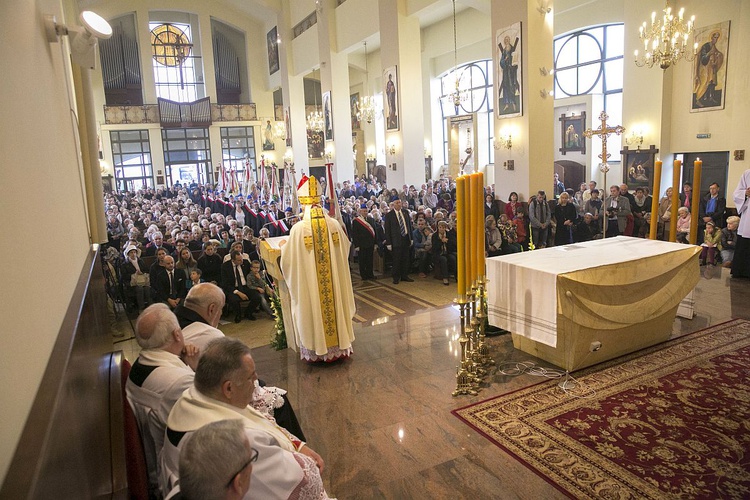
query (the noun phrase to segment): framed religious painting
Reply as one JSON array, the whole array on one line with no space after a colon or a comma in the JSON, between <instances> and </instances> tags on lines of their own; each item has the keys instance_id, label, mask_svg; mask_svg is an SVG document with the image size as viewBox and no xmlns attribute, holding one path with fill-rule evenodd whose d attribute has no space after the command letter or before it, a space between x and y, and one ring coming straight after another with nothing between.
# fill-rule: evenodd
<instances>
[{"instance_id":1,"label":"framed religious painting","mask_svg":"<svg viewBox=\"0 0 750 500\"><path fill-rule=\"evenodd\" d=\"M350 110L352 130L357 130L361 129L361 122L359 116L359 92L350 95Z\"/></svg>"},{"instance_id":2,"label":"framed religious painting","mask_svg":"<svg viewBox=\"0 0 750 500\"><path fill-rule=\"evenodd\" d=\"M568 116L562 114L559 119L561 123L561 146L559 150L563 156L568 152L579 152L582 154L586 154L586 141L583 133L586 126L586 112L581 112L580 116L575 114Z\"/></svg>"},{"instance_id":3,"label":"framed religious painting","mask_svg":"<svg viewBox=\"0 0 750 500\"><path fill-rule=\"evenodd\" d=\"M383 73L384 89L385 102L384 105L384 114L386 122L386 130L399 130L399 98L398 89L397 66L392 66L385 69Z\"/></svg>"},{"instance_id":4,"label":"framed religious painting","mask_svg":"<svg viewBox=\"0 0 750 500\"><path fill-rule=\"evenodd\" d=\"M521 59L522 51L522 24L518 22L504 28L498 29L495 36L496 56L495 66L497 70L495 84L497 101L495 106L498 118L505 118L521 116L523 103L522 86L522 63Z\"/></svg>"},{"instance_id":5,"label":"framed religious painting","mask_svg":"<svg viewBox=\"0 0 750 500\"><path fill-rule=\"evenodd\" d=\"M693 86L691 112L700 112L724 109L727 73L728 53L730 30L730 20L720 23L700 28L694 28L694 38L697 48L697 53L693 62Z\"/></svg>"},{"instance_id":6,"label":"framed religious painting","mask_svg":"<svg viewBox=\"0 0 750 500\"><path fill-rule=\"evenodd\" d=\"M331 141L334 139L333 132L332 111L331 92L330 91L323 93L323 103L324 123L325 141Z\"/></svg>"},{"instance_id":7,"label":"framed religious painting","mask_svg":"<svg viewBox=\"0 0 750 500\"><path fill-rule=\"evenodd\" d=\"M268 54L269 74L273 74L279 70L279 61L278 38L278 32L276 26L267 33L267 46Z\"/></svg>"},{"instance_id":8,"label":"framed religious painting","mask_svg":"<svg viewBox=\"0 0 750 500\"><path fill-rule=\"evenodd\" d=\"M653 186L653 176L655 159L656 155L659 151L653 144L649 149L642 149L630 150L626 145L621 152L622 156L623 176L623 183L628 185L628 192L634 192L636 188L641 187L648 188L651 193Z\"/></svg>"},{"instance_id":9,"label":"framed religious painting","mask_svg":"<svg viewBox=\"0 0 750 500\"><path fill-rule=\"evenodd\" d=\"M287 106L284 111L284 119L286 138L286 147L292 147L292 133L290 115L290 110Z\"/></svg>"}]
</instances>

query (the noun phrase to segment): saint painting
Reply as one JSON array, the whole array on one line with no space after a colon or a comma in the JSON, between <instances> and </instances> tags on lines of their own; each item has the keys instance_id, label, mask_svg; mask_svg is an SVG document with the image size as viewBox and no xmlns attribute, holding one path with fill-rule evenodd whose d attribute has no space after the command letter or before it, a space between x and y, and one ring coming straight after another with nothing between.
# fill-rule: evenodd
<instances>
[{"instance_id":1,"label":"saint painting","mask_svg":"<svg viewBox=\"0 0 750 500\"><path fill-rule=\"evenodd\" d=\"M334 139L333 132L332 116L331 101L331 92L329 91L323 94L323 104L324 122L325 140L330 141Z\"/></svg>"},{"instance_id":2,"label":"saint painting","mask_svg":"<svg viewBox=\"0 0 750 500\"><path fill-rule=\"evenodd\" d=\"M386 103L385 101L385 106L386 130L399 130L398 90L397 70L396 66L388 67L384 72L384 77L385 85L384 92Z\"/></svg>"},{"instance_id":3,"label":"saint painting","mask_svg":"<svg viewBox=\"0 0 750 500\"><path fill-rule=\"evenodd\" d=\"M498 72L496 84L497 88L497 107L498 117L510 117L522 115L521 56L521 22L513 24L509 27L498 30L496 35L497 57L496 67Z\"/></svg>"},{"instance_id":4,"label":"saint painting","mask_svg":"<svg viewBox=\"0 0 750 500\"><path fill-rule=\"evenodd\" d=\"M275 145L273 139L273 129L270 120L266 120L266 124L263 130L263 137L262 150L267 151L275 149Z\"/></svg>"},{"instance_id":5,"label":"saint painting","mask_svg":"<svg viewBox=\"0 0 750 500\"><path fill-rule=\"evenodd\" d=\"M267 33L267 46L268 52L269 74L273 74L279 70L279 61L278 40L278 36L277 27L275 27Z\"/></svg>"},{"instance_id":6,"label":"saint painting","mask_svg":"<svg viewBox=\"0 0 750 500\"><path fill-rule=\"evenodd\" d=\"M691 112L697 112L723 109L725 100L727 55L728 51L730 21L695 29L694 38L698 48L698 52L693 63L693 87Z\"/></svg>"}]
</instances>

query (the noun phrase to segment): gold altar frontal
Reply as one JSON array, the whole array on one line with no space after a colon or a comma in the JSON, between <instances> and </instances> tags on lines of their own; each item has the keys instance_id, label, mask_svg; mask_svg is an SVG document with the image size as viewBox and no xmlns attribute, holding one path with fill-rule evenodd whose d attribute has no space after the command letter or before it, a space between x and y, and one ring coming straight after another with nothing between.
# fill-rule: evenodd
<instances>
[{"instance_id":1,"label":"gold altar frontal","mask_svg":"<svg viewBox=\"0 0 750 500\"><path fill-rule=\"evenodd\" d=\"M569 371L574 371L669 340L677 310L681 302L696 285L700 276L698 258L701 247L625 237L619 237L580 244L557 247L488 259L488 278L493 285L488 291L489 323L511 331L514 347Z\"/></svg>"}]
</instances>

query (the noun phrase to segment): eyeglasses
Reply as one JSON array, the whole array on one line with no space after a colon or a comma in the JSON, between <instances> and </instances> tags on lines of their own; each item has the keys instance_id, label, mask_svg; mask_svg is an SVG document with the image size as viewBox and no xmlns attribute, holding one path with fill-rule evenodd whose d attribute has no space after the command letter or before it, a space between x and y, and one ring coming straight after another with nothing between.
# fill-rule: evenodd
<instances>
[{"instance_id":1,"label":"eyeglasses","mask_svg":"<svg viewBox=\"0 0 750 500\"><path fill-rule=\"evenodd\" d=\"M230 487L235 478L251 464L257 461L259 453L257 449L251 447L251 456L237 472L231 476L228 482L225 487L226 488Z\"/></svg>"}]
</instances>

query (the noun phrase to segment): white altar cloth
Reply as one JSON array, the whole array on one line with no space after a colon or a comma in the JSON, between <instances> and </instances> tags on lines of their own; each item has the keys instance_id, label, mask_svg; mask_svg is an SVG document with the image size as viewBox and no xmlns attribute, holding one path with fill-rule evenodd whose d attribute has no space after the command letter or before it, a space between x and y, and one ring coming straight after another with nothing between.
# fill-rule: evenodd
<instances>
[{"instance_id":1,"label":"white altar cloth","mask_svg":"<svg viewBox=\"0 0 750 500\"><path fill-rule=\"evenodd\" d=\"M550 347L556 347L558 339L558 323L563 314L574 324L581 324L590 329L615 330L636 325L678 304L697 281L698 273L689 269L679 270L692 259L699 247L646 239L619 236L605 239L501 256L487 259L489 323ZM568 288L574 281L576 290L572 291ZM589 295L584 291L587 286Z\"/></svg>"}]
</instances>

